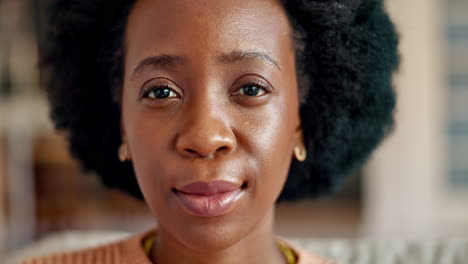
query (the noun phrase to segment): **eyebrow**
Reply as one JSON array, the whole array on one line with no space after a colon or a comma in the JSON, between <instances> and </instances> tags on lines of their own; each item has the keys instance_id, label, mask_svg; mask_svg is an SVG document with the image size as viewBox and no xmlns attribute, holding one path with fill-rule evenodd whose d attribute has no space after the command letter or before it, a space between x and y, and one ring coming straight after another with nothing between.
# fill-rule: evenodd
<instances>
[{"instance_id":1,"label":"eyebrow","mask_svg":"<svg viewBox=\"0 0 468 264\"><path fill-rule=\"evenodd\" d=\"M139 62L138 64L132 72L130 76L131 80L132 79L141 71L146 67L148 66L161 67L166 67L182 63L183 59L183 58L179 56L164 54L148 57Z\"/></svg>"},{"instance_id":2,"label":"eyebrow","mask_svg":"<svg viewBox=\"0 0 468 264\"><path fill-rule=\"evenodd\" d=\"M260 51L246 51L236 50L234 51L233 51L228 54L222 54L222 55L218 57L218 61L222 63L235 63L239 61L246 60L254 60L259 59L267 62L273 65L278 69L281 70L279 66L279 63L269 55L267 53Z\"/></svg>"},{"instance_id":3,"label":"eyebrow","mask_svg":"<svg viewBox=\"0 0 468 264\"><path fill-rule=\"evenodd\" d=\"M251 51L235 50L231 52L226 54L222 54L217 58L218 62L224 64L229 63L236 63L240 61L251 60L261 60L269 63L277 68L277 69L281 70L278 62L265 52L259 51ZM148 57L139 62L135 68L132 72L130 76L131 79L134 79L136 75L146 67L148 66L159 67L169 67L175 65L180 64L184 61L183 57L174 55L164 54Z\"/></svg>"}]
</instances>

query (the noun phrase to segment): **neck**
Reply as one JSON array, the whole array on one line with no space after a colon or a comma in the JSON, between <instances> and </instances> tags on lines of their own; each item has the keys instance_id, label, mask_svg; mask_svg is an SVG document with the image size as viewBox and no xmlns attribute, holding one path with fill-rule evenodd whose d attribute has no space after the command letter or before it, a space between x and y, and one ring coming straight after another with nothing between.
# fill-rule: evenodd
<instances>
[{"instance_id":1,"label":"neck","mask_svg":"<svg viewBox=\"0 0 468 264\"><path fill-rule=\"evenodd\" d=\"M154 258L153 262L159 264L171 263L172 264L186 263L203 264L215 264L262 263L266 263L281 264L285 263L284 257L278 248L275 241L273 233L273 208L263 220L259 222L248 235L229 247L211 252L206 251L200 252L187 247L180 243L169 234L165 233L161 227L158 233L157 241L154 245L152 251Z\"/></svg>"}]
</instances>

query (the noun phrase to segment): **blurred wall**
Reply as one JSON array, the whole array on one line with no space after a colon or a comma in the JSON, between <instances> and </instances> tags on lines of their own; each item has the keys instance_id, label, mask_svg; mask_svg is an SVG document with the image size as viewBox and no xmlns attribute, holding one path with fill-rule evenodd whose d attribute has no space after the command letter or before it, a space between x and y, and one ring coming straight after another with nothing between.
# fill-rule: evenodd
<instances>
[{"instance_id":1,"label":"blurred wall","mask_svg":"<svg viewBox=\"0 0 468 264\"><path fill-rule=\"evenodd\" d=\"M396 129L390 137L377 151L368 166L365 183L365 221L363 233L368 236L378 238L398 238L421 239L449 236L468 236L468 188L462 187L458 192L451 188L448 178L450 160L447 130L450 109L452 105L448 99L449 89L447 82L448 69L447 53L449 48L446 41L447 5L452 4L460 4L464 1L448 0L388 0L388 9L397 26L401 36L401 46L402 64L399 72L395 79L395 84L398 94L398 104L396 114ZM463 111L468 112L468 101Z\"/></svg>"}]
</instances>

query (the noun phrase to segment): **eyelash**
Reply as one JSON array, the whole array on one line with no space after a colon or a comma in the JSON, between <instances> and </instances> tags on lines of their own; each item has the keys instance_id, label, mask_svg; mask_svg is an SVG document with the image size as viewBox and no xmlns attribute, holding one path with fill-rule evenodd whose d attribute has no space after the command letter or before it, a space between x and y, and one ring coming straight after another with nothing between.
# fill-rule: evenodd
<instances>
[{"instance_id":1,"label":"eyelash","mask_svg":"<svg viewBox=\"0 0 468 264\"><path fill-rule=\"evenodd\" d=\"M248 82L244 84L232 94L237 95L242 95L238 93L243 89L243 88L251 86L257 87L263 90L264 92L264 94L271 92L271 91L268 86L260 82L256 81L248 81ZM263 95L262 93L262 95L254 96L247 96L250 97L259 97Z\"/></svg>"},{"instance_id":2,"label":"eyelash","mask_svg":"<svg viewBox=\"0 0 468 264\"><path fill-rule=\"evenodd\" d=\"M243 95L247 97L251 97L253 98L263 96L263 95L271 92L271 90L268 85L263 84L262 82L256 81L248 81L248 82L244 84L233 93L233 95ZM150 98L150 93L162 89L167 89L176 94L175 98L176 97L180 98L180 94L174 89L169 86L171 85L165 84L150 84L143 88L139 95L139 99L141 100L145 98L149 98L153 100L157 100L158 98ZM259 95L251 96L243 94L241 94L241 90L246 87L256 87L262 90L263 90L263 94ZM163 98L159 98L159 99L163 99L174 98L174 95L173 97Z\"/></svg>"},{"instance_id":3,"label":"eyelash","mask_svg":"<svg viewBox=\"0 0 468 264\"><path fill-rule=\"evenodd\" d=\"M149 98L150 93L163 89L167 89L176 94L175 98L176 97L180 97L180 94L168 85L164 84L162 85L150 85L142 90L142 91L139 97L141 99L145 98ZM151 98L151 99L155 100L159 98ZM166 98L161 98L164 99L168 99ZM168 98L172 98L174 97L170 97Z\"/></svg>"}]
</instances>

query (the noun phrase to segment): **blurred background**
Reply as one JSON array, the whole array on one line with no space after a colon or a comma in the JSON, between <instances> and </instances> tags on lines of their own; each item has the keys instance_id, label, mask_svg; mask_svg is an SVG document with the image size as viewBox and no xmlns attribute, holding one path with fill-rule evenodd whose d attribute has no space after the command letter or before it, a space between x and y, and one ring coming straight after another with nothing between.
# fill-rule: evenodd
<instances>
[{"instance_id":1,"label":"blurred background","mask_svg":"<svg viewBox=\"0 0 468 264\"><path fill-rule=\"evenodd\" d=\"M420 240L442 238L468 237L468 0L387 0L387 7L401 35L402 65L394 81L399 100L396 115L396 128L392 135L381 145L363 169L351 176L341 190L332 197L278 205L276 226L277 233L287 236L326 238L368 238L381 240L400 239ZM39 44L44 32L44 22L47 17L46 0L0 0L0 256L53 232L75 229L111 229L138 232L154 226L154 221L143 203L128 197L117 191L103 188L94 176L82 172L77 164L69 156L63 135L55 132L48 118L48 111L37 67Z\"/></svg>"}]
</instances>

